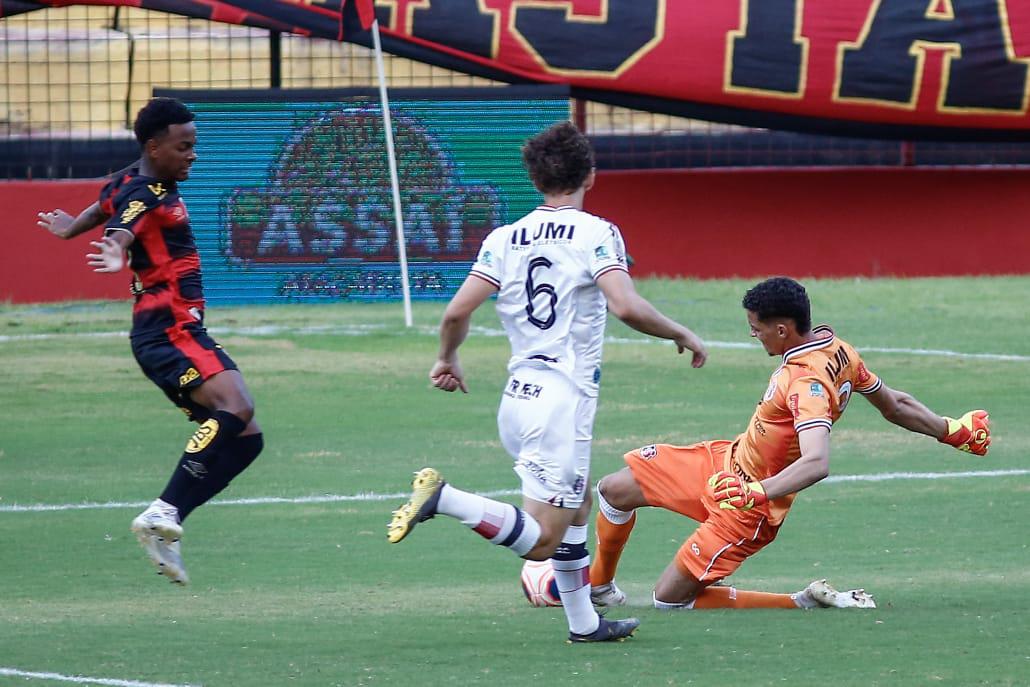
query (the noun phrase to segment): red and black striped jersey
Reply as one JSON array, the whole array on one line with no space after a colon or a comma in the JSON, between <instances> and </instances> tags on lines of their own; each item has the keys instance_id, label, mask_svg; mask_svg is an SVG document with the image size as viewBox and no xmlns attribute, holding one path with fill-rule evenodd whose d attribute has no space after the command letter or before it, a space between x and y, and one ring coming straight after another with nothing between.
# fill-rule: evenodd
<instances>
[{"instance_id":1,"label":"red and black striped jersey","mask_svg":"<svg viewBox=\"0 0 1030 687\"><path fill-rule=\"evenodd\" d=\"M140 174L138 168L133 168L104 185L100 195L100 208L111 217L105 227L105 236L124 231L132 235L134 241L128 246L129 266L134 275L132 291L136 298L133 321L134 329L165 328L172 325L199 321L204 307L200 262L187 211L174 182L166 182Z\"/></svg>"}]
</instances>

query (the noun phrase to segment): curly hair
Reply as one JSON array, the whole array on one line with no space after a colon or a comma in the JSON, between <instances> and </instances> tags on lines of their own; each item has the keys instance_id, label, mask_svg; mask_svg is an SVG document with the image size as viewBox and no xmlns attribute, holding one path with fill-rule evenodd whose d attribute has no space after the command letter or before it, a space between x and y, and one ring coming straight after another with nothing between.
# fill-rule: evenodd
<instances>
[{"instance_id":1,"label":"curly hair","mask_svg":"<svg viewBox=\"0 0 1030 687\"><path fill-rule=\"evenodd\" d=\"M764 322L777 318L786 318L794 321L799 334L807 334L811 328L811 317L810 302L805 288L795 280L785 277L773 277L757 284L745 293L742 304L745 309L755 313L759 321Z\"/></svg>"},{"instance_id":2,"label":"curly hair","mask_svg":"<svg viewBox=\"0 0 1030 687\"><path fill-rule=\"evenodd\" d=\"M528 140L522 148L522 159L531 179L538 190L545 194L550 194L576 191L581 187L594 167L594 152L588 139L569 120L554 125Z\"/></svg>"},{"instance_id":3,"label":"curly hair","mask_svg":"<svg viewBox=\"0 0 1030 687\"><path fill-rule=\"evenodd\" d=\"M150 139L162 136L171 124L184 124L194 120L194 114L188 109L186 105L177 99L164 97L154 97L138 113L133 126L136 139L142 147Z\"/></svg>"}]
</instances>

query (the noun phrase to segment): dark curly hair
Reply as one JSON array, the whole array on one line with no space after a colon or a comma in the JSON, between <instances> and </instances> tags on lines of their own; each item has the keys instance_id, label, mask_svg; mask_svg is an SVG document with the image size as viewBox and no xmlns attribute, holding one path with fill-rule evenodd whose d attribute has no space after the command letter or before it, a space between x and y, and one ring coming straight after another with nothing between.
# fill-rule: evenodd
<instances>
[{"instance_id":1,"label":"dark curly hair","mask_svg":"<svg viewBox=\"0 0 1030 687\"><path fill-rule=\"evenodd\" d=\"M538 190L546 194L572 192L580 188L589 175L594 166L594 152L588 139L569 120L554 125L528 140L522 148L522 159L531 179Z\"/></svg>"},{"instance_id":2,"label":"dark curly hair","mask_svg":"<svg viewBox=\"0 0 1030 687\"><path fill-rule=\"evenodd\" d=\"M150 139L162 136L171 124L184 124L194 120L194 114L188 109L186 105L177 99L164 97L154 97L138 113L133 127L135 136L141 147L145 145Z\"/></svg>"},{"instance_id":3,"label":"dark curly hair","mask_svg":"<svg viewBox=\"0 0 1030 687\"><path fill-rule=\"evenodd\" d=\"M745 309L755 313L759 321L764 322L777 318L786 318L794 321L799 334L807 334L811 328L811 319L810 302L805 288L795 280L785 277L773 277L757 284L745 293L742 304Z\"/></svg>"}]
</instances>

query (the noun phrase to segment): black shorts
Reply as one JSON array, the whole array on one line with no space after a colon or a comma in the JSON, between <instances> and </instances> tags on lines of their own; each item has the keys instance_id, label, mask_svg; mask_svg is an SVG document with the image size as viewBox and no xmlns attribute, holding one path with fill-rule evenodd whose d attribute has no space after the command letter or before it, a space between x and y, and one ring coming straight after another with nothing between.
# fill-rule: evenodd
<instances>
[{"instance_id":1,"label":"black shorts","mask_svg":"<svg viewBox=\"0 0 1030 687\"><path fill-rule=\"evenodd\" d=\"M186 413L190 420L202 422L210 417L210 411L192 400L189 392L211 377L225 370L238 370L236 364L208 334L205 328L198 323L178 326L163 330L133 330L130 339L133 353L144 374L165 393L172 402Z\"/></svg>"}]
</instances>

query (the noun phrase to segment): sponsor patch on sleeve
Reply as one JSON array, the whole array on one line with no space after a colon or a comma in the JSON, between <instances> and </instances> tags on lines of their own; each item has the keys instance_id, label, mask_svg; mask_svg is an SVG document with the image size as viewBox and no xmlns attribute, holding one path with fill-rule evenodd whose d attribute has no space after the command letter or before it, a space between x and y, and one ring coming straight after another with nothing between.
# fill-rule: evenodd
<instances>
[{"instance_id":1,"label":"sponsor patch on sleeve","mask_svg":"<svg viewBox=\"0 0 1030 687\"><path fill-rule=\"evenodd\" d=\"M859 362L857 372L857 378L859 385L863 385L867 383L870 379L870 373L866 368L863 362Z\"/></svg>"},{"instance_id":2,"label":"sponsor patch on sleeve","mask_svg":"<svg viewBox=\"0 0 1030 687\"><path fill-rule=\"evenodd\" d=\"M818 382L811 382L809 390L809 395L812 397L824 397L823 386Z\"/></svg>"}]
</instances>

